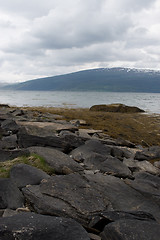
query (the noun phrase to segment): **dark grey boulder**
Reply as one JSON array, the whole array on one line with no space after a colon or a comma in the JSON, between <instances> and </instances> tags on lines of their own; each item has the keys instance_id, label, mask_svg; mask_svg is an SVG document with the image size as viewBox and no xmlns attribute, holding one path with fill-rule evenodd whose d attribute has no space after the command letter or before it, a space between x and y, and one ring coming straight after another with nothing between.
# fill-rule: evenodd
<instances>
[{"instance_id":1,"label":"dark grey boulder","mask_svg":"<svg viewBox=\"0 0 160 240\"><path fill-rule=\"evenodd\" d=\"M46 179L50 177L50 176L43 171L39 169L35 168L37 167L30 166L26 164L20 163L22 164L17 164L12 167L10 171L10 178L17 186L17 187L21 188L29 184L31 185L35 185L40 183L42 179Z\"/></svg>"},{"instance_id":2,"label":"dark grey boulder","mask_svg":"<svg viewBox=\"0 0 160 240\"><path fill-rule=\"evenodd\" d=\"M73 158L77 161L79 162L83 162L86 158L88 154L89 155L92 153L97 153L108 157L109 155L110 157L111 151L111 147L109 146L107 146L101 143L100 141L96 140L89 140L85 142L85 144L75 149L70 153Z\"/></svg>"},{"instance_id":3,"label":"dark grey boulder","mask_svg":"<svg viewBox=\"0 0 160 240\"><path fill-rule=\"evenodd\" d=\"M66 169L68 169L69 173L73 172L82 171L83 169L81 166L70 157L66 154L58 150L53 148L43 147L30 147L28 149L30 153L35 153L39 155L44 158L47 163L52 167L54 168L55 172L60 174L64 174L66 173Z\"/></svg>"},{"instance_id":4,"label":"dark grey boulder","mask_svg":"<svg viewBox=\"0 0 160 240\"><path fill-rule=\"evenodd\" d=\"M144 172L145 173L139 173L135 175L135 179L134 181L128 180L126 180L126 183L137 191L143 194L146 198L151 199L152 202L156 202L160 207L160 178Z\"/></svg>"},{"instance_id":5,"label":"dark grey boulder","mask_svg":"<svg viewBox=\"0 0 160 240\"><path fill-rule=\"evenodd\" d=\"M160 232L160 225L157 223L153 221L144 221L136 220L124 219L109 224L106 226L102 234L101 233L102 240L150 240L148 239L155 240L159 240Z\"/></svg>"},{"instance_id":6,"label":"dark grey boulder","mask_svg":"<svg viewBox=\"0 0 160 240\"><path fill-rule=\"evenodd\" d=\"M156 222L155 218L150 214L146 212L140 211L132 211L128 212L120 211L106 211L101 213L93 215L89 224L89 227L96 230L100 232L102 232L105 226L110 223L115 222L115 221L124 219L126 220L128 219L133 220L150 221L154 221Z\"/></svg>"},{"instance_id":7,"label":"dark grey boulder","mask_svg":"<svg viewBox=\"0 0 160 240\"><path fill-rule=\"evenodd\" d=\"M160 146L154 146L147 148L141 151L137 151L135 155L135 159L138 160L148 160L160 158Z\"/></svg>"},{"instance_id":8,"label":"dark grey boulder","mask_svg":"<svg viewBox=\"0 0 160 240\"><path fill-rule=\"evenodd\" d=\"M19 129L19 127L15 121L11 119L6 119L6 120L2 122L1 127L1 128L6 130L12 133L17 133Z\"/></svg>"},{"instance_id":9,"label":"dark grey boulder","mask_svg":"<svg viewBox=\"0 0 160 240\"><path fill-rule=\"evenodd\" d=\"M0 150L0 162L11 160L13 160L15 158L22 156L27 156L29 155L29 151L26 149L15 149L13 150Z\"/></svg>"},{"instance_id":10,"label":"dark grey boulder","mask_svg":"<svg viewBox=\"0 0 160 240\"><path fill-rule=\"evenodd\" d=\"M64 152L68 152L72 150L72 149L70 144L59 137L55 136L42 137L38 136L32 135L27 134L24 129L21 129L18 133L18 143L19 147L24 148L30 147L32 146L53 147L58 149Z\"/></svg>"},{"instance_id":11,"label":"dark grey boulder","mask_svg":"<svg viewBox=\"0 0 160 240\"><path fill-rule=\"evenodd\" d=\"M87 224L89 220L91 214L103 211L109 207L110 207L110 203L107 199L105 193L103 196L102 192L97 190L94 185L90 184L84 177L78 174L72 174L63 176L62 175L51 177L50 179L46 180L41 183L39 188L36 186L29 186L22 189L23 193L25 197L31 204L38 213L45 214L55 215L69 217L73 218L79 221L80 223Z\"/></svg>"},{"instance_id":12,"label":"dark grey boulder","mask_svg":"<svg viewBox=\"0 0 160 240\"><path fill-rule=\"evenodd\" d=\"M13 149L18 147L17 142L17 135L15 134L8 136L2 138L1 145L3 149Z\"/></svg>"},{"instance_id":13,"label":"dark grey boulder","mask_svg":"<svg viewBox=\"0 0 160 240\"><path fill-rule=\"evenodd\" d=\"M15 209L19 207L22 207L24 203L24 199L22 194L18 188L11 180L6 178L7 179L0 179L0 209L8 208L13 209Z\"/></svg>"},{"instance_id":14,"label":"dark grey boulder","mask_svg":"<svg viewBox=\"0 0 160 240\"><path fill-rule=\"evenodd\" d=\"M87 168L95 170L99 170L104 173L113 175L119 177L124 177L132 178L132 174L128 167L122 163L119 159L115 158L116 157L108 156L108 157L97 153L91 152L90 153L90 154L88 153L85 158L83 162Z\"/></svg>"},{"instance_id":15,"label":"dark grey boulder","mask_svg":"<svg viewBox=\"0 0 160 240\"><path fill-rule=\"evenodd\" d=\"M34 208L38 213L62 216L68 216L75 219L81 223L88 225L91 217L95 213L97 214L102 212L111 210L118 211L124 211L128 212L136 210L146 212L152 214L155 219L160 222L160 206L154 201L145 196L141 193L124 183L122 179L112 176L108 175L104 176L104 175L100 173L94 174L86 174L82 175L75 173L76 174L54 176L44 181L38 186L28 186L22 189L24 195L27 200Z\"/></svg>"},{"instance_id":16,"label":"dark grey boulder","mask_svg":"<svg viewBox=\"0 0 160 240\"><path fill-rule=\"evenodd\" d=\"M160 208L159 204L141 193L134 189L130 186L126 184L125 184L124 180L108 175L105 176L99 173L92 175L87 175L85 176L88 181L89 181L91 185L93 181L95 183L94 188L103 193L103 197L105 197L111 202L112 206L112 210L125 211L132 211L136 210L139 211L143 211L152 214L156 220L160 222Z\"/></svg>"},{"instance_id":17,"label":"dark grey boulder","mask_svg":"<svg viewBox=\"0 0 160 240\"><path fill-rule=\"evenodd\" d=\"M111 149L111 154L112 156L117 158L121 160L123 160L123 158L131 158L133 155L132 151L130 151L126 148L124 148L112 146Z\"/></svg>"},{"instance_id":18,"label":"dark grey boulder","mask_svg":"<svg viewBox=\"0 0 160 240\"><path fill-rule=\"evenodd\" d=\"M22 213L24 214L20 214L10 217L0 218L0 239L3 240L11 240L15 239L24 240L24 239L31 240L45 240L43 239L52 240L88 240L90 239L87 233L83 227L72 219L60 218L59 217L47 216L31 213Z\"/></svg>"},{"instance_id":19,"label":"dark grey boulder","mask_svg":"<svg viewBox=\"0 0 160 240\"><path fill-rule=\"evenodd\" d=\"M68 142L71 146L72 148L76 148L84 144L86 140L85 138L80 137L73 133L69 132L68 134L60 134L61 139L66 142Z\"/></svg>"},{"instance_id":20,"label":"dark grey boulder","mask_svg":"<svg viewBox=\"0 0 160 240\"><path fill-rule=\"evenodd\" d=\"M89 140L85 142L86 147L91 151L104 155L109 155L111 153L111 149L110 146L105 145L103 144L98 140Z\"/></svg>"}]
</instances>

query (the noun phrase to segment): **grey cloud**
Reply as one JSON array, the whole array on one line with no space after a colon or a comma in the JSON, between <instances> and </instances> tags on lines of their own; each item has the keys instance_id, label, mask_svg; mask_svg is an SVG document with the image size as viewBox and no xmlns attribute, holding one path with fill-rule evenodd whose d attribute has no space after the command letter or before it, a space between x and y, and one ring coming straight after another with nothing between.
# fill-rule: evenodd
<instances>
[{"instance_id":1,"label":"grey cloud","mask_svg":"<svg viewBox=\"0 0 160 240\"><path fill-rule=\"evenodd\" d=\"M0 10L7 17L2 21L0 20L1 37L0 42L0 60L1 80L6 75L10 79L12 75L14 80L26 80L42 76L46 76L65 73L87 68L111 66L123 66L142 67L149 66L160 68L159 45L159 37L154 28L158 29L157 20L160 15L153 15L156 11L154 3L157 1L151 0L118 0L88 0L84 1L78 0L52 0L42 1L36 0L30 1L18 0L12 1L8 0L0 1L1 5Z\"/></svg>"}]
</instances>

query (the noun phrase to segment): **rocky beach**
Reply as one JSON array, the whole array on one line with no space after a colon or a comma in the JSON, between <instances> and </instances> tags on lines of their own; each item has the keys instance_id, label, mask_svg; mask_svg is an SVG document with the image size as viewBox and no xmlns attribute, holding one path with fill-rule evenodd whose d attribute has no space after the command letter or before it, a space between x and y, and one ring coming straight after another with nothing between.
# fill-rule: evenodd
<instances>
[{"instance_id":1,"label":"rocky beach","mask_svg":"<svg viewBox=\"0 0 160 240\"><path fill-rule=\"evenodd\" d=\"M158 127L153 127L156 131L156 140L151 145L147 133L142 140L128 120L126 131L128 139L124 138L125 130L116 138L110 135L109 130L92 128L85 119L76 118L68 119L58 112L53 113L24 108L10 107L6 105L0 105L0 112L0 226L0 240L40 240L44 239L53 240L159 240L160 228L160 152ZM112 109L112 115L106 115L111 123L117 115L116 122L130 115L122 110L123 117L115 114ZM143 111L139 111L134 119L138 127L140 117ZM146 133L144 122L139 124ZM103 120L103 108L99 115ZM134 132L133 142L129 137ZM159 116L154 120L159 124ZM98 110L92 108L91 113ZM150 129L150 123L147 128Z\"/></svg>"}]
</instances>

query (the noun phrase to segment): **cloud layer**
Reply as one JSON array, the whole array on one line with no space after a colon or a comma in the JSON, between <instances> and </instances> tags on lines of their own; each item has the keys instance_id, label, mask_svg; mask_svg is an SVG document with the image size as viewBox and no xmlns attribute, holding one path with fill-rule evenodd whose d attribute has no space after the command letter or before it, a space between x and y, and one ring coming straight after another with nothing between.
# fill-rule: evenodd
<instances>
[{"instance_id":1,"label":"cloud layer","mask_svg":"<svg viewBox=\"0 0 160 240\"><path fill-rule=\"evenodd\" d=\"M160 21L160 4L158 0L97 0L68 0L64 1L60 0L53 0L41 1L35 0L31 1L19 0L12 1L8 0L0 1L0 29L1 33L0 44L0 64L1 72L0 81L14 82L15 81L23 81L39 77L55 75L89 68L118 66L144 68L160 69L160 43L159 39Z\"/></svg>"}]
</instances>

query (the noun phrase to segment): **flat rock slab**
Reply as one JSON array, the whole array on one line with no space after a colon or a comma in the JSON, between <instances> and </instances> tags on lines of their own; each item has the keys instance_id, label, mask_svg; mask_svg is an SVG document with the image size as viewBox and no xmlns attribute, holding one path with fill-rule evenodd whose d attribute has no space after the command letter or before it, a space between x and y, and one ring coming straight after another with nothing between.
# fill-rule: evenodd
<instances>
[{"instance_id":1,"label":"flat rock slab","mask_svg":"<svg viewBox=\"0 0 160 240\"><path fill-rule=\"evenodd\" d=\"M85 240L89 240L90 239L87 233L82 226L73 220L71 219L61 218L57 217L47 216L31 213L22 213L24 214L20 214L10 217L0 218L0 239L3 240L24 239L31 240L45 240L43 239L52 240Z\"/></svg>"},{"instance_id":2,"label":"flat rock slab","mask_svg":"<svg viewBox=\"0 0 160 240\"><path fill-rule=\"evenodd\" d=\"M79 174L69 174L71 175L59 176L54 176L49 179L44 181L38 186L29 186L22 189L23 192L26 198L31 204L38 213L62 216L69 217L73 218L84 224L88 222L91 214L98 212L104 211L110 204L107 198L104 197L101 192L96 189Z\"/></svg>"},{"instance_id":3,"label":"flat rock slab","mask_svg":"<svg viewBox=\"0 0 160 240\"><path fill-rule=\"evenodd\" d=\"M50 136L42 137L34 135L30 135L25 132L24 129L20 131L19 130L18 137L18 143L19 147L24 148L25 148L33 146L50 147L56 148L64 152L67 152L72 150L72 148L69 142L67 142L59 137L55 136Z\"/></svg>"},{"instance_id":4,"label":"flat rock slab","mask_svg":"<svg viewBox=\"0 0 160 240\"><path fill-rule=\"evenodd\" d=\"M31 153L35 153L39 155L44 158L44 159L50 166L54 168L55 172L61 174L66 174L68 170L68 173L80 171L84 170L83 169L81 166L70 157L66 154L60 151L53 148L43 147L31 147L27 150Z\"/></svg>"},{"instance_id":5,"label":"flat rock slab","mask_svg":"<svg viewBox=\"0 0 160 240\"><path fill-rule=\"evenodd\" d=\"M124 219L109 224L106 226L102 234L101 233L102 240L150 240L159 240L160 232L160 225L157 223L153 221L146 221L134 220Z\"/></svg>"},{"instance_id":6,"label":"flat rock slab","mask_svg":"<svg viewBox=\"0 0 160 240\"><path fill-rule=\"evenodd\" d=\"M43 122L31 122L21 121L17 121L17 124L20 126L26 127L25 128L28 134L33 135L46 137L44 136L51 136L58 132L62 131L63 130L68 130L72 132L75 132L77 129L77 127L71 124L67 123Z\"/></svg>"},{"instance_id":7,"label":"flat rock slab","mask_svg":"<svg viewBox=\"0 0 160 240\"><path fill-rule=\"evenodd\" d=\"M38 186L29 186L22 189L23 193L27 199L38 213L47 213L53 215L64 216L68 216L75 219L84 224L88 224L92 215L95 214L110 210L123 211L142 211L147 212L151 214L160 222L160 207L152 198L151 200L142 194L126 184L120 179L113 176L106 175L105 177L102 173L92 174L87 174L81 175L76 173L72 174L63 176L54 176L49 179L44 181Z\"/></svg>"}]
</instances>

